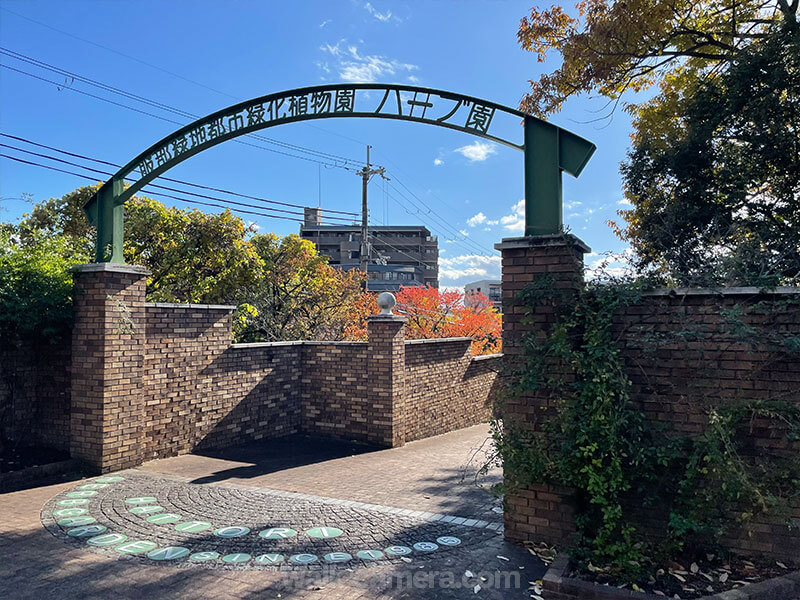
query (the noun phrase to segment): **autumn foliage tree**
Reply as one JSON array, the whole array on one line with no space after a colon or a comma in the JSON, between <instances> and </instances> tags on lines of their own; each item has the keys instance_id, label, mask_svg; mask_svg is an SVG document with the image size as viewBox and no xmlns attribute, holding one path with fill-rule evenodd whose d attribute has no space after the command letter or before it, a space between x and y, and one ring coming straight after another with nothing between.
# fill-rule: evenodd
<instances>
[{"instance_id":1,"label":"autumn foliage tree","mask_svg":"<svg viewBox=\"0 0 800 600\"><path fill-rule=\"evenodd\" d=\"M255 235L250 242L262 265L254 283L244 295L246 301L237 314L237 338L243 341L316 340L339 340L345 337L355 310L364 303L361 291L363 276L359 270L344 271L330 266L327 257L318 253L314 243L293 234L283 237L271 234Z\"/></svg>"},{"instance_id":2,"label":"autumn foliage tree","mask_svg":"<svg viewBox=\"0 0 800 600\"><path fill-rule=\"evenodd\" d=\"M567 99L581 93L596 93L606 99L610 114L620 103L633 119L632 148L622 169L625 197L631 209L618 211L627 224L611 226L635 250L638 270L659 273L669 285L758 285L795 282L800 274L797 231L799 190L798 161L798 51L800 47L799 0L580 0L570 12L559 6L533 9L520 23L518 39L523 49L536 53L540 62L554 55L561 59L560 66L532 81L521 103L523 110L542 116L559 111ZM658 86L646 101L627 95Z\"/></svg>"},{"instance_id":3,"label":"autumn foliage tree","mask_svg":"<svg viewBox=\"0 0 800 600\"><path fill-rule=\"evenodd\" d=\"M559 54L562 62L557 69L530 81L531 89L522 100L521 109L543 117L559 111L567 99L580 93L595 92L615 103L628 91L642 91L656 84L668 86L690 82L702 74L723 68L750 42L768 37L781 28L797 29L798 0L580 0L571 13L557 5L546 9L532 8L529 16L522 18L518 31L518 40L523 49L536 53L538 60L543 63L551 54ZM639 108L632 104L631 108L635 113Z\"/></svg>"},{"instance_id":4,"label":"autumn foliage tree","mask_svg":"<svg viewBox=\"0 0 800 600\"><path fill-rule=\"evenodd\" d=\"M400 287L395 294L397 302L394 312L406 318L405 337L409 339L419 339L457 337L472 337L472 351L474 355L496 353L501 351L501 315L483 293L471 294L468 303L464 294L457 291L444 291L428 286ZM344 335L345 339L365 341L367 337L367 318L379 312L375 293L368 292L362 294L359 299L348 307L351 318Z\"/></svg>"}]
</instances>

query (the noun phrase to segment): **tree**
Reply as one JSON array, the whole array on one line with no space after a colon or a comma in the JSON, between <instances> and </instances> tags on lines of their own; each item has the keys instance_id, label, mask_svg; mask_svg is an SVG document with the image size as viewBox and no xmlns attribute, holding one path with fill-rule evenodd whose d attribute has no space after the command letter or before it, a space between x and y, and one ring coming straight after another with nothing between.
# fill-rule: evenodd
<instances>
[{"instance_id":1,"label":"tree","mask_svg":"<svg viewBox=\"0 0 800 600\"><path fill-rule=\"evenodd\" d=\"M143 196L130 198L125 207L125 239L124 254L126 262L147 267L151 272L147 282L147 293L149 301L188 302L215 304L240 302L241 290L255 283L261 267L259 257L247 240L254 231L228 210L213 215L201 211L167 207L162 203ZM67 236L85 254L91 254L94 244L95 228L89 225L82 208L97 189L98 185L81 187L57 199L53 198L38 204L20 221L19 230L23 243L46 236L51 237Z\"/></svg>"},{"instance_id":2,"label":"tree","mask_svg":"<svg viewBox=\"0 0 800 600\"><path fill-rule=\"evenodd\" d=\"M744 48L753 41L772 36L780 29L797 30L798 0L581 0L575 4L576 17L570 16L560 5L544 10L533 7L529 17L522 17L517 38L523 49L537 53L540 63L554 52L561 55L562 62L559 68L530 82L531 89L521 102L522 110L541 116L557 112L568 98L576 94L595 91L616 104L626 91L641 91L659 82L674 86L682 80L691 81L702 73L722 69Z\"/></svg>"},{"instance_id":3,"label":"tree","mask_svg":"<svg viewBox=\"0 0 800 600\"><path fill-rule=\"evenodd\" d=\"M397 311L407 318L406 335L407 339L415 339L449 337L471 337L473 354L488 354L500 351L501 339L501 316L484 294L474 294L470 296L470 304L466 305L464 293L454 291L443 291L426 285L416 287L401 287L397 294Z\"/></svg>"},{"instance_id":4,"label":"tree","mask_svg":"<svg viewBox=\"0 0 800 600\"><path fill-rule=\"evenodd\" d=\"M0 233L0 343L0 350L6 349L22 341L31 341L47 345L60 343L68 336L72 313L72 275L70 268L76 264L85 262L88 257L71 238L64 236L44 236L30 238L26 244L21 244L19 234L7 232Z\"/></svg>"},{"instance_id":5,"label":"tree","mask_svg":"<svg viewBox=\"0 0 800 600\"><path fill-rule=\"evenodd\" d=\"M262 274L245 296L247 304L241 311L237 337L244 341L311 340L341 340L352 325L352 310L362 302L360 289L363 277L359 270L344 271L331 267L326 256L318 254L314 243L293 234L282 238L274 234L255 235L250 242L263 265Z\"/></svg>"},{"instance_id":6,"label":"tree","mask_svg":"<svg viewBox=\"0 0 800 600\"><path fill-rule=\"evenodd\" d=\"M254 233L241 219L227 210L220 213L211 214L200 211L168 207L157 201L144 197L135 197L126 203L126 230L124 252L126 262L143 265L151 271L147 284L148 301L157 301L219 304L237 304L245 300L246 290L251 289L260 278L263 262L249 237Z\"/></svg>"},{"instance_id":7,"label":"tree","mask_svg":"<svg viewBox=\"0 0 800 600\"><path fill-rule=\"evenodd\" d=\"M787 30L780 35L755 42L740 51L728 70L719 76L699 82L691 94L669 91L670 117L662 119L663 127L645 126L651 135L637 135L622 169L626 193L634 208L619 212L629 224L619 235L631 244L638 257L640 269L656 269L679 285L765 285L796 283L800 277L800 58L800 32Z\"/></svg>"}]
</instances>

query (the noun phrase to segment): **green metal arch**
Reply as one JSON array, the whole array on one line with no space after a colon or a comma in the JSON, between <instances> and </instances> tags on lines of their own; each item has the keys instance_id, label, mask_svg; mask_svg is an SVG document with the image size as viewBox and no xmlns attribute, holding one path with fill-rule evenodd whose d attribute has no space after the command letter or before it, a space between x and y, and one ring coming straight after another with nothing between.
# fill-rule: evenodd
<instances>
[{"instance_id":1,"label":"green metal arch","mask_svg":"<svg viewBox=\"0 0 800 600\"><path fill-rule=\"evenodd\" d=\"M556 233L562 228L561 199L561 172L566 171L577 178L595 150L594 144L568 131L517 110L490 101L438 89L394 84L328 84L273 93L224 108L185 126L158 141L126 164L103 185L85 207L86 216L97 228L96 262L124 262L122 254L124 203L144 186L184 160L230 139L282 124L323 118L370 117L420 122L461 131L521 150L525 153L526 235ZM489 129L498 111L523 120L525 142L521 145L492 134ZM376 110L356 110L357 93L362 91L361 104L365 102L365 92L384 92ZM438 102L449 103L449 111L437 116L428 116L428 109L433 113ZM123 182L138 170L139 177L126 189ZM467 117L463 124L454 119L465 112Z\"/></svg>"}]
</instances>

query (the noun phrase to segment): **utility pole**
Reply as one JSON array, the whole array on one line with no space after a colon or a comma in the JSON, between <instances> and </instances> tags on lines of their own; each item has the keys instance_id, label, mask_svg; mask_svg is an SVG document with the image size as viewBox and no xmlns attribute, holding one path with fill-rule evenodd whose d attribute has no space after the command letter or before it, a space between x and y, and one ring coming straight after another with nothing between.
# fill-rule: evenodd
<instances>
[{"instance_id":1,"label":"utility pole","mask_svg":"<svg viewBox=\"0 0 800 600\"><path fill-rule=\"evenodd\" d=\"M365 275L365 289L366 287L366 281L367 267L369 260L370 249L368 229L368 206L367 202L368 184L372 176L376 174L380 175L385 180L390 180L385 175L385 168L381 167L373 169L370 163L370 150L371 146L368 145L366 149L366 166L355 174L362 176L362 211L361 234L360 265L360 269Z\"/></svg>"}]
</instances>

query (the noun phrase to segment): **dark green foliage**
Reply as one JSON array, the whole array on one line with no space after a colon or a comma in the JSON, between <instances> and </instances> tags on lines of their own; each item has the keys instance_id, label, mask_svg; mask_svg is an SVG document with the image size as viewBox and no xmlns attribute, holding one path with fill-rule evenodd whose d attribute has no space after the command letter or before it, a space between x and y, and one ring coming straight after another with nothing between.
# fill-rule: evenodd
<instances>
[{"instance_id":1,"label":"dark green foliage","mask_svg":"<svg viewBox=\"0 0 800 600\"><path fill-rule=\"evenodd\" d=\"M633 203L633 209L621 212L630 225L620 234L631 243L644 268L657 268L669 281L682 285L770 285L791 283L800 280L800 31L795 27L743 48L725 73L706 76L676 100L670 124L648 135L638 135L622 169L627 198Z\"/></svg>"}]
</instances>

